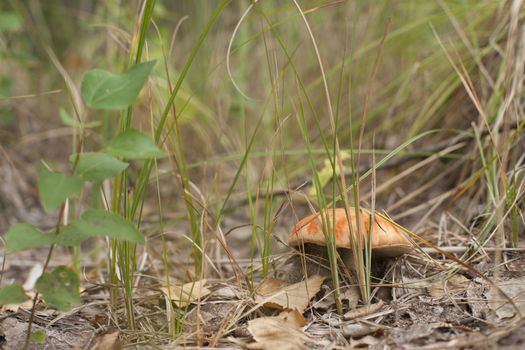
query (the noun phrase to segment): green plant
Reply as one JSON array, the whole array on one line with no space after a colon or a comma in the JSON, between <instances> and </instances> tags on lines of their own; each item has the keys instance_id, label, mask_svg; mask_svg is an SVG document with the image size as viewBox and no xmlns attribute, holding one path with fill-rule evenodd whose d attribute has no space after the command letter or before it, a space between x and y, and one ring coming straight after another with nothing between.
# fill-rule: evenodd
<instances>
[{"instance_id":1,"label":"green plant","mask_svg":"<svg viewBox=\"0 0 525 350\"><path fill-rule=\"evenodd\" d=\"M6 240L7 251L11 252L43 246L50 246L43 273L36 283L37 293L34 298L32 312L26 342L27 348L31 334L31 326L37 298L40 293L48 304L62 311L66 311L80 304L78 273L67 267L57 267L50 273L46 271L55 246L66 246L77 247L85 240L91 237L106 236L121 242L144 243L144 238L135 224L119 214L99 209L89 209L75 220L70 220L70 212L66 203L79 197L85 182L92 182L95 186L103 181L123 172L128 167L128 163L120 159L150 158L166 156L151 139L137 131L131 130L116 136L105 151L84 153L78 152L71 156L71 169L69 174L53 171L43 164L38 170L39 180L38 184L40 201L44 209L50 213L57 213L58 217L55 229L51 232L42 233L34 226L27 224L15 224L8 230ZM122 108L133 104L151 69L151 63L146 74L139 66L120 76L104 71L96 70L97 79L93 78L93 71L87 73L83 83L84 99L93 108ZM0 303L4 304L16 300L21 300L23 295L18 285L2 287ZM82 121L77 114L80 127L82 129ZM118 85L115 79L120 80Z\"/></svg>"}]
</instances>

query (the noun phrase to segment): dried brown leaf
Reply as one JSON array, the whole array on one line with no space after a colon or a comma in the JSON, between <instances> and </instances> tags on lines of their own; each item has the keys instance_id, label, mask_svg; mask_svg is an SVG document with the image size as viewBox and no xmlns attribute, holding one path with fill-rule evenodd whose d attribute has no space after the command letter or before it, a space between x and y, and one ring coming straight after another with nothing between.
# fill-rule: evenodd
<instances>
[{"instance_id":1,"label":"dried brown leaf","mask_svg":"<svg viewBox=\"0 0 525 350\"><path fill-rule=\"evenodd\" d=\"M210 291L205 285L207 281L204 279L199 281L187 283L181 286L177 286L173 285L168 289L167 287L160 287L161 291L169 297L174 303L178 307L184 307L201 299L208 295Z\"/></svg>"},{"instance_id":2,"label":"dried brown leaf","mask_svg":"<svg viewBox=\"0 0 525 350\"><path fill-rule=\"evenodd\" d=\"M293 328L298 329L303 326L306 325L306 321L302 314L297 309L293 309L295 310L281 312L278 316L279 317L286 323L293 327Z\"/></svg>"},{"instance_id":3,"label":"dried brown leaf","mask_svg":"<svg viewBox=\"0 0 525 350\"><path fill-rule=\"evenodd\" d=\"M463 275L454 275L449 278L445 280L434 283L427 288L427 292L433 297L438 298L451 294L464 291L469 287L471 281Z\"/></svg>"},{"instance_id":4,"label":"dried brown leaf","mask_svg":"<svg viewBox=\"0 0 525 350\"><path fill-rule=\"evenodd\" d=\"M240 294L236 287L231 285L225 285L213 290L212 293L214 297L222 300L227 299L238 299Z\"/></svg>"},{"instance_id":5,"label":"dried brown leaf","mask_svg":"<svg viewBox=\"0 0 525 350\"><path fill-rule=\"evenodd\" d=\"M507 299L503 297L498 289L493 286L491 286L489 290L485 293L488 301L488 305L492 313L488 318L493 322L499 322L506 319L509 319L516 316L517 310L513 305L509 303ZM496 284L512 299L522 315L525 315L525 277L520 277L518 278L513 278L503 281L496 281Z\"/></svg>"},{"instance_id":6,"label":"dried brown leaf","mask_svg":"<svg viewBox=\"0 0 525 350\"><path fill-rule=\"evenodd\" d=\"M96 343L91 348L91 350L105 350L109 349L114 350L119 350L123 348L122 345L118 339L119 332L117 331L116 331L112 333L108 333L100 337Z\"/></svg>"},{"instance_id":7,"label":"dried brown leaf","mask_svg":"<svg viewBox=\"0 0 525 350\"><path fill-rule=\"evenodd\" d=\"M358 286L348 286L339 296L342 303L346 301L350 309L355 309L359 300L360 296L360 292ZM323 297L321 298L312 305L315 309L327 310L333 305L335 305L335 294L333 290L329 287L325 285L321 287L325 292Z\"/></svg>"},{"instance_id":8,"label":"dried brown leaf","mask_svg":"<svg viewBox=\"0 0 525 350\"><path fill-rule=\"evenodd\" d=\"M379 344L381 342L378 338L368 335L358 340L351 340L350 343L351 348L371 348Z\"/></svg>"},{"instance_id":9,"label":"dried brown leaf","mask_svg":"<svg viewBox=\"0 0 525 350\"><path fill-rule=\"evenodd\" d=\"M248 349L274 350L278 349L289 350L299 350L306 349L304 342L309 338L298 328L305 324L305 320L297 310L282 312L279 316L271 317L264 317L252 320L248 322L248 330L256 342L247 345Z\"/></svg>"},{"instance_id":10,"label":"dried brown leaf","mask_svg":"<svg viewBox=\"0 0 525 350\"><path fill-rule=\"evenodd\" d=\"M342 328L342 333L344 337L351 338L359 338L376 332L384 328L370 324L360 323L352 323L350 324L344 324Z\"/></svg>"},{"instance_id":11,"label":"dried brown leaf","mask_svg":"<svg viewBox=\"0 0 525 350\"><path fill-rule=\"evenodd\" d=\"M318 293L321 287L324 277L317 275L315 275L304 281L290 285L285 285L277 280L269 282L263 282L256 292L255 301L266 306L280 310L293 310L295 309L302 314L308 305L310 299ZM263 294L261 290L266 293Z\"/></svg>"},{"instance_id":12,"label":"dried brown leaf","mask_svg":"<svg viewBox=\"0 0 525 350\"><path fill-rule=\"evenodd\" d=\"M364 306L354 310L350 311L343 315L343 319L346 320L351 320L369 315L379 311L382 307L383 307L384 303L381 299L377 303Z\"/></svg>"},{"instance_id":13,"label":"dried brown leaf","mask_svg":"<svg viewBox=\"0 0 525 350\"><path fill-rule=\"evenodd\" d=\"M277 292L284 288L288 286L288 282L284 280L274 278L270 277L267 277L262 281L256 289L256 293L260 295L269 295L273 293Z\"/></svg>"}]
</instances>

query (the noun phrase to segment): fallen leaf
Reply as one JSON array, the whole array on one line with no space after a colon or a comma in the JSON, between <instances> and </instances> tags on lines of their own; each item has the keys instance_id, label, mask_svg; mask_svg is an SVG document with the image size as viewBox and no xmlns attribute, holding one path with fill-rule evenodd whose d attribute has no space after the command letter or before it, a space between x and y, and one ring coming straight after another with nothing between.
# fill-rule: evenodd
<instances>
[{"instance_id":1,"label":"fallen leaf","mask_svg":"<svg viewBox=\"0 0 525 350\"><path fill-rule=\"evenodd\" d=\"M256 289L256 293L260 295L269 295L278 291L288 286L288 282L284 280L274 278L270 277L267 277L262 281Z\"/></svg>"},{"instance_id":2,"label":"fallen leaf","mask_svg":"<svg viewBox=\"0 0 525 350\"><path fill-rule=\"evenodd\" d=\"M324 296L322 297L312 305L315 309L326 310L335 304L335 292L329 287L323 284L322 289L324 292ZM355 309L359 300L360 296L359 288L356 286L350 286L340 293L340 299L342 303L346 301L348 305L349 309Z\"/></svg>"},{"instance_id":3,"label":"fallen leaf","mask_svg":"<svg viewBox=\"0 0 525 350\"><path fill-rule=\"evenodd\" d=\"M344 337L349 338L360 338L376 332L379 330L383 329L383 327L377 326L372 324L356 323L350 324L344 324L342 328L342 333Z\"/></svg>"},{"instance_id":4,"label":"fallen leaf","mask_svg":"<svg viewBox=\"0 0 525 350\"><path fill-rule=\"evenodd\" d=\"M318 293L321 287L324 277L317 275L315 275L304 281L290 285L283 284L283 283L274 281L268 282L263 281L256 291L255 298L255 302L265 306L281 310L293 310L295 309L302 314L308 305L310 299Z\"/></svg>"},{"instance_id":5,"label":"fallen leaf","mask_svg":"<svg viewBox=\"0 0 525 350\"><path fill-rule=\"evenodd\" d=\"M426 288L428 293L433 297L438 298L442 297L447 295L465 291L469 286L471 281L463 275L454 275L449 278L435 283L434 283Z\"/></svg>"},{"instance_id":6,"label":"fallen leaf","mask_svg":"<svg viewBox=\"0 0 525 350\"><path fill-rule=\"evenodd\" d=\"M271 317L264 317L248 321L248 330L256 342L246 345L250 349L273 350L279 349L284 350L298 350L307 349L304 343L310 339L299 329L305 320L297 310L286 312L282 312L279 316Z\"/></svg>"},{"instance_id":7,"label":"fallen leaf","mask_svg":"<svg viewBox=\"0 0 525 350\"><path fill-rule=\"evenodd\" d=\"M123 348L122 345L118 339L119 332L117 331L116 331L112 333L108 333L100 337L96 343L91 348L91 350L107 350L105 349L119 350Z\"/></svg>"},{"instance_id":8,"label":"fallen leaf","mask_svg":"<svg viewBox=\"0 0 525 350\"><path fill-rule=\"evenodd\" d=\"M194 308L188 312L184 319L183 330L190 333L203 332L206 337L216 335L224 331L224 328L234 323L238 315L243 312L244 308L242 303L232 302L220 302L204 303L198 308Z\"/></svg>"},{"instance_id":9,"label":"fallen leaf","mask_svg":"<svg viewBox=\"0 0 525 350\"><path fill-rule=\"evenodd\" d=\"M369 315L377 312L383 307L384 303L381 299L377 303L364 306L354 310L350 311L343 315L343 319L346 320L351 320Z\"/></svg>"},{"instance_id":10,"label":"fallen leaf","mask_svg":"<svg viewBox=\"0 0 525 350\"><path fill-rule=\"evenodd\" d=\"M486 294L489 306L494 315L490 315L489 320L493 322L497 322L505 319L509 319L515 316L517 312L515 305L523 316L525 313L525 277L521 277L519 278L514 278L503 281L495 281L499 288L505 292L514 302L515 306L510 303L508 299L503 296L498 289L491 285L490 288Z\"/></svg>"},{"instance_id":11,"label":"fallen leaf","mask_svg":"<svg viewBox=\"0 0 525 350\"><path fill-rule=\"evenodd\" d=\"M342 293L341 298L342 301L348 301L348 305L350 309L355 309L360 298L360 291L358 287L359 286L350 286Z\"/></svg>"},{"instance_id":12,"label":"fallen leaf","mask_svg":"<svg viewBox=\"0 0 525 350\"><path fill-rule=\"evenodd\" d=\"M205 287L206 281L205 279L199 281L187 283L181 286L171 285L169 289L166 287L160 287L161 291L169 297L174 303L178 308L184 307L197 301L203 298L209 294L210 290Z\"/></svg>"},{"instance_id":13,"label":"fallen leaf","mask_svg":"<svg viewBox=\"0 0 525 350\"><path fill-rule=\"evenodd\" d=\"M306 321L302 314L297 309L293 309L295 310L281 312L277 317L281 318L286 323L293 327L293 328L298 329L303 326L306 325Z\"/></svg>"},{"instance_id":14,"label":"fallen leaf","mask_svg":"<svg viewBox=\"0 0 525 350\"><path fill-rule=\"evenodd\" d=\"M413 293L419 289L423 289L424 290L432 285L429 281L416 278L411 278L403 277L401 283L395 285L398 285L392 288L392 294L400 297L404 295Z\"/></svg>"},{"instance_id":15,"label":"fallen leaf","mask_svg":"<svg viewBox=\"0 0 525 350\"><path fill-rule=\"evenodd\" d=\"M353 340L353 338L350 342L350 348L371 348L379 344L380 340L379 339L369 335L366 336L357 340Z\"/></svg>"},{"instance_id":16,"label":"fallen leaf","mask_svg":"<svg viewBox=\"0 0 525 350\"><path fill-rule=\"evenodd\" d=\"M487 282L482 280L483 282L472 281L471 286L466 292L465 299L468 303L470 311L473 317L482 319L486 319L486 312L488 308L485 295L484 294L487 286Z\"/></svg>"},{"instance_id":17,"label":"fallen leaf","mask_svg":"<svg viewBox=\"0 0 525 350\"><path fill-rule=\"evenodd\" d=\"M220 286L219 288L212 291L212 295L216 298L223 300L224 299L233 299L238 298L239 294L239 291L233 286L230 285Z\"/></svg>"}]
</instances>

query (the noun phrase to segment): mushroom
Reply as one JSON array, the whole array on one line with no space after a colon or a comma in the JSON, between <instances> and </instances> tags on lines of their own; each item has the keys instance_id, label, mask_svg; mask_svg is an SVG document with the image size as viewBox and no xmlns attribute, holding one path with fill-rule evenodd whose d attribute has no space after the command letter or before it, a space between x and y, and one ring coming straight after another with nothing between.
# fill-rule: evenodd
<instances>
[{"instance_id":1,"label":"mushroom","mask_svg":"<svg viewBox=\"0 0 525 350\"><path fill-rule=\"evenodd\" d=\"M395 257L411 251L414 247L412 243L400 229L387 220L378 215L374 215L373 226L371 233L371 246L374 256L385 257ZM335 230L336 248L352 249L352 243L351 234L357 235L357 221L355 217L355 207L348 208L349 220L347 218L344 207L335 209L335 220L333 220L334 209L326 209L326 217L329 221L331 230L335 226ZM297 246L303 243L309 243L321 246L326 246L326 241L321 219L320 213L315 213L300 220L295 226L288 240L290 246ZM364 228L364 234L368 235L370 231L370 212L361 209L361 218ZM352 223L352 230L349 229L348 222Z\"/></svg>"},{"instance_id":2,"label":"mushroom","mask_svg":"<svg viewBox=\"0 0 525 350\"><path fill-rule=\"evenodd\" d=\"M327 259L326 241L321 219L320 213L315 213L304 218L297 223L291 233L288 242L290 246L295 247L299 246L304 247L304 252L309 258L305 263L306 272L296 267L301 257L297 256L291 260L290 271L287 271L287 278L294 282L301 279L304 272L310 274L320 274L326 276L330 274L329 267L325 264L318 261ZM372 273L377 276L382 275L386 267L387 258L399 256L414 249L414 245L398 227L379 215L374 215L371 243L372 255L376 259L372 260ZM355 265L353 261L351 234L357 235L357 223L355 217L355 208L351 207L348 209L349 219L348 221L344 208L335 208L335 220L333 220L333 209L326 209L326 219L329 220L331 229L335 228L336 247L346 268L355 273ZM361 209L361 220L364 230L363 234L368 236L370 229L370 211ZM352 223L352 230L350 231L348 222Z\"/></svg>"},{"instance_id":3,"label":"mushroom","mask_svg":"<svg viewBox=\"0 0 525 350\"><path fill-rule=\"evenodd\" d=\"M328 253L326 247L326 238L323 229L321 213L317 212L304 218L297 223L290 234L288 241L289 245L293 247L299 246L304 254L294 255L289 261L284 277L293 282L300 281L305 274L310 275L318 274L324 276L331 276L331 271L327 263ZM379 278L385 275L389 262L389 258L399 256L413 250L415 246L400 228L381 215L374 215L372 229L370 229L371 213L365 209L360 209L360 216L363 236L369 237L372 251L371 274ZM348 207L348 218L344 208L325 209L325 221L329 222L329 227L335 232L335 244L342 262L344 265L342 270L344 274L358 275L352 249L353 242L357 240L352 238L352 234L356 239L358 234L355 208ZM375 295L380 299L388 300L390 296L390 288L381 286ZM332 282L328 282L328 289ZM302 268L297 268L300 263ZM351 230L348 223L352 225Z\"/></svg>"}]
</instances>

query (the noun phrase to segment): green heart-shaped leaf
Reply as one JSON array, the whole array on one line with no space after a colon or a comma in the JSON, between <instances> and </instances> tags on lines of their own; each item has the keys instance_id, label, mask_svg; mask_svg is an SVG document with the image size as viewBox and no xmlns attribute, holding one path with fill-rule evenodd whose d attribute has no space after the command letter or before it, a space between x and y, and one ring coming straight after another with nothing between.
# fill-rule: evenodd
<instances>
[{"instance_id":1,"label":"green heart-shaped leaf","mask_svg":"<svg viewBox=\"0 0 525 350\"><path fill-rule=\"evenodd\" d=\"M64 174L49 171L43 167L38 168L39 180L38 185L40 201L43 207L48 213L60 207L64 203L66 199L78 197L80 193L82 185L82 180L73 176L68 176Z\"/></svg>"},{"instance_id":2,"label":"green heart-shaped leaf","mask_svg":"<svg viewBox=\"0 0 525 350\"><path fill-rule=\"evenodd\" d=\"M96 182L100 182L107 178L114 177L128 167L128 163L122 161L110 155L103 153L87 152L89 153L83 153L79 155L79 160L75 172L75 174L85 180ZM76 155L72 155L70 158L70 162L74 161Z\"/></svg>"},{"instance_id":3,"label":"green heart-shaped leaf","mask_svg":"<svg viewBox=\"0 0 525 350\"><path fill-rule=\"evenodd\" d=\"M110 143L106 149L107 153L117 157L121 157L125 159L144 159L159 158L167 156L168 154L160 149L151 138L135 129L128 129L115 137Z\"/></svg>"},{"instance_id":4,"label":"green heart-shaped leaf","mask_svg":"<svg viewBox=\"0 0 525 350\"><path fill-rule=\"evenodd\" d=\"M60 234L56 236L55 232L43 233L33 226L29 224L22 223L11 226L6 235L6 243L8 252L12 252L55 244L61 246L79 246L82 242L90 237L78 229L70 225L61 227Z\"/></svg>"},{"instance_id":5,"label":"green heart-shaped leaf","mask_svg":"<svg viewBox=\"0 0 525 350\"><path fill-rule=\"evenodd\" d=\"M8 231L6 237L6 243L8 252L12 252L17 251L50 245L54 243L55 237L51 234L45 234L41 232L36 228L30 224L20 223L11 226Z\"/></svg>"},{"instance_id":6,"label":"green heart-shaped leaf","mask_svg":"<svg viewBox=\"0 0 525 350\"><path fill-rule=\"evenodd\" d=\"M13 285L8 285L0 288L0 305L11 304L18 304L28 300L28 297L21 286L16 284L11 284Z\"/></svg>"},{"instance_id":7,"label":"green heart-shaped leaf","mask_svg":"<svg viewBox=\"0 0 525 350\"><path fill-rule=\"evenodd\" d=\"M94 69L87 72L84 77L82 83L82 96L87 105L92 108L99 109L106 109L115 110L124 109L128 107L133 103L146 81L156 61L150 61L134 65L125 72L121 74L116 74L100 69Z\"/></svg>"},{"instance_id":8,"label":"green heart-shaped leaf","mask_svg":"<svg viewBox=\"0 0 525 350\"><path fill-rule=\"evenodd\" d=\"M82 242L90 237L72 225L63 226L60 231L60 235L54 235L54 243L59 246L63 246L72 247L79 246Z\"/></svg>"},{"instance_id":9,"label":"green heart-shaped leaf","mask_svg":"<svg viewBox=\"0 0 525 350\"><path fill-rule=\"evenodd\" d=\"M87 236L107 236L111 238L128 241L136 243L144 243L144 238L133 224L122 217L116 214L106 211L93 209L89 209L78 219L72 225L82 232L81 233Z\"/></svg>"},{"instance_id":10,"label":"green heart-shaped leaf","mask_svg":"<svg viewBox=\"0 0 525 350\"><path fill-rule=\"evenodd\" d=\"M76 306L80 305L81 301L79 291L79 279L77 274L73 271L65 267L58 267L50 273L43 273L37 281L35 287L43 296L43 298L48 305L61 311L67 311Z\"/></svg>"}]
</instances>

